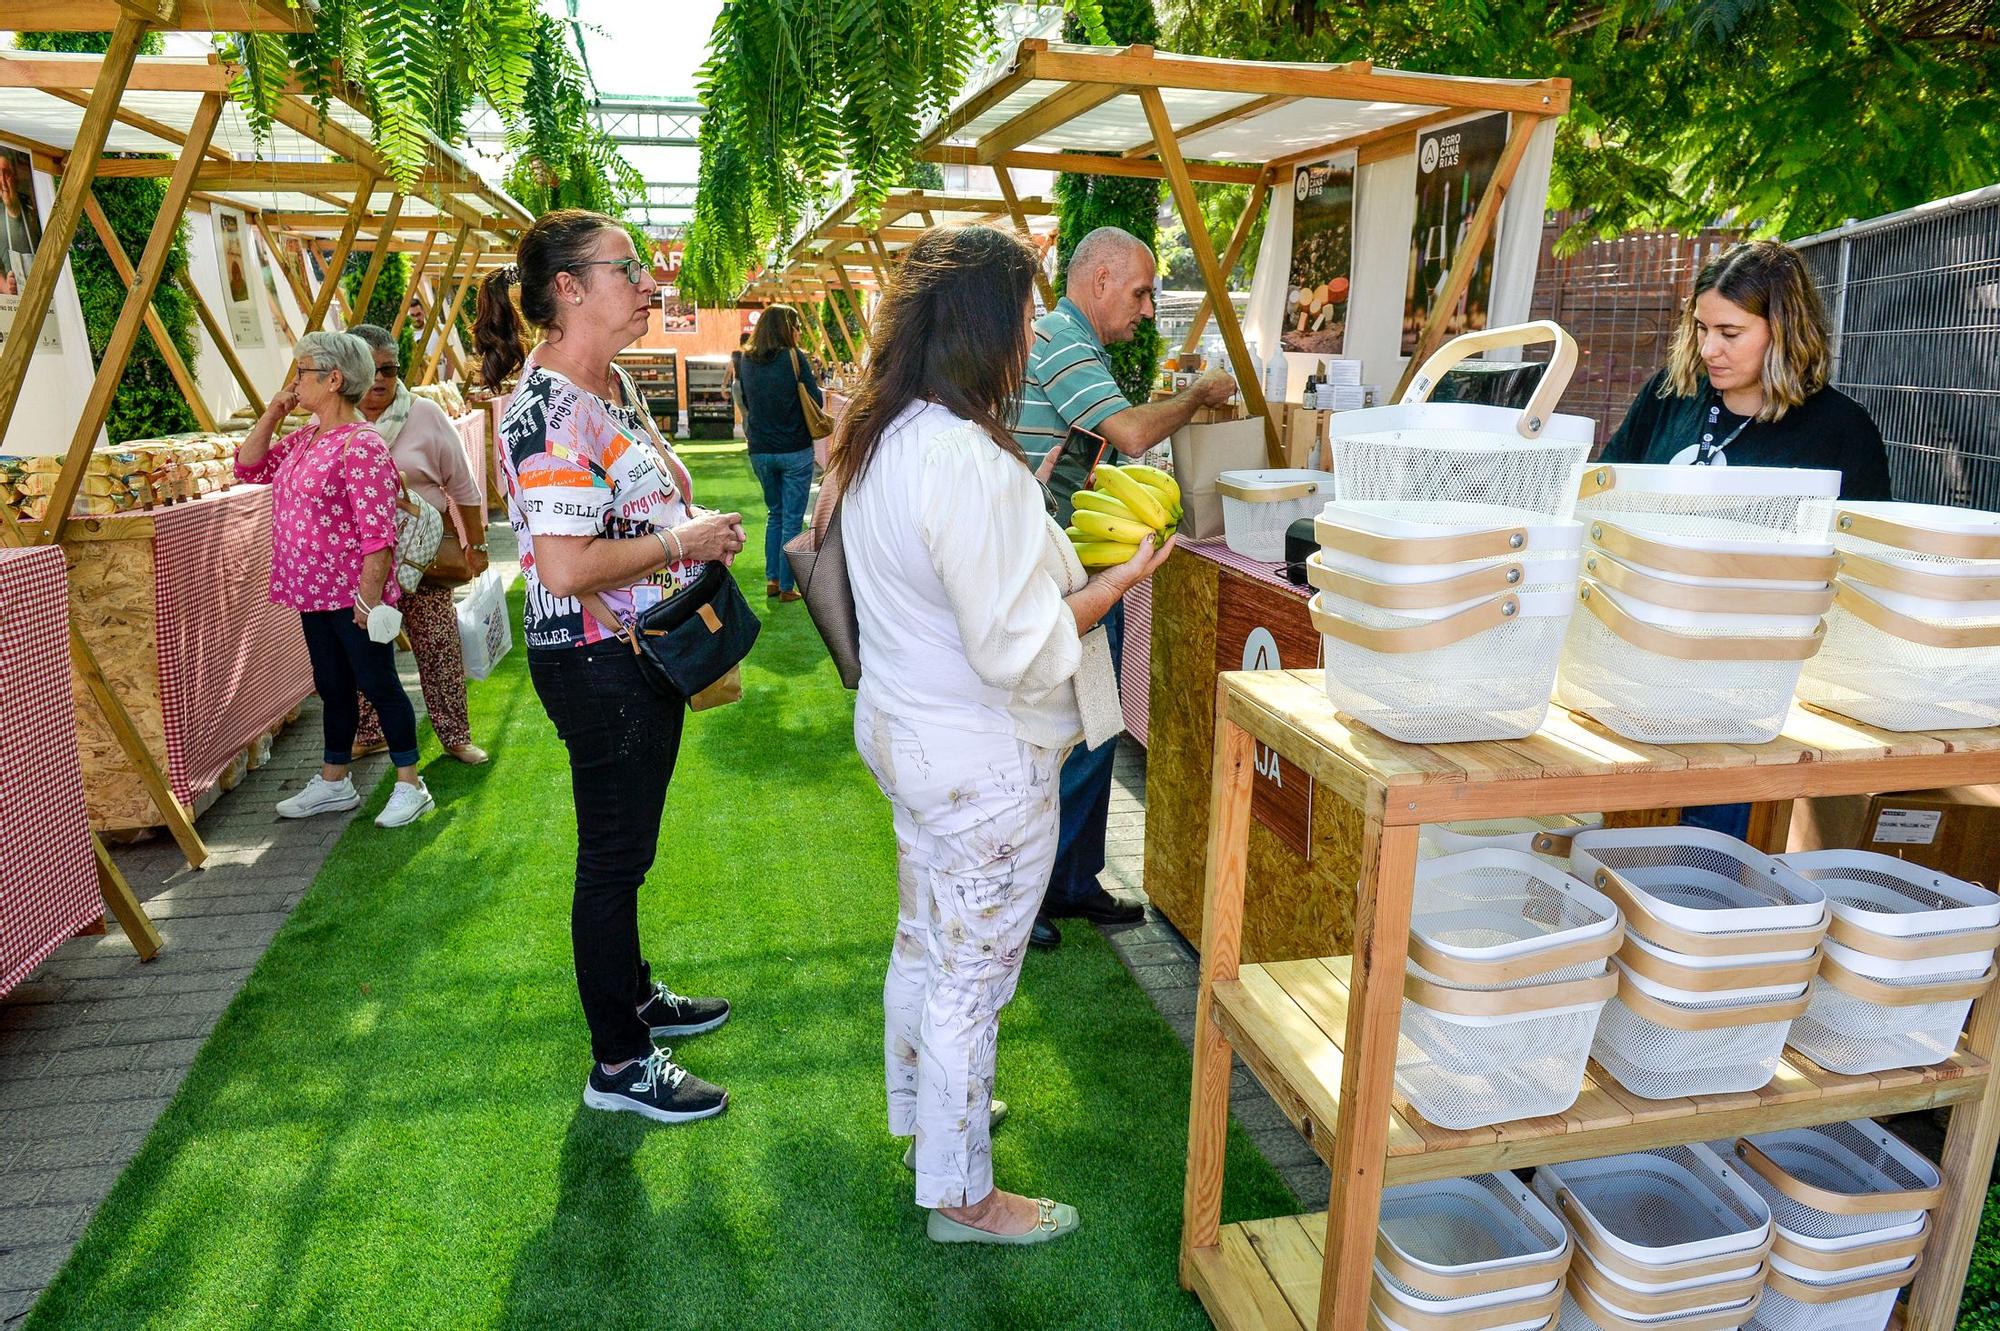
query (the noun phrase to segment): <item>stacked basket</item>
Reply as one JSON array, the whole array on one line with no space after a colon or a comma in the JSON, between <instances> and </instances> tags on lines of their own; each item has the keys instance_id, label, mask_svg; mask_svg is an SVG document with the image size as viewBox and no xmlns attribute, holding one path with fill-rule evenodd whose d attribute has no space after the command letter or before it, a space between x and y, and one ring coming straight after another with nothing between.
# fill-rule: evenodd
<instances>
[{"instance_id":1,"label":"stacked basket","mask_svg":"<svg viewBox=\"0 0 2000 1331\"><path fill-rule=\"evenodd\" d=\"M1890 856L1858 851L1822 851L1781 856L1779 862L1828 894L1833 915L1806 1013L1794 1024L1789 1043L1821 1066L1846 1075L1933 1065L1952 1056L1972 1002L1992 986L1996 943L2000 943L2000 897L1982 888Z\"/></svg>"},{"instance_id":2,"label":"stacked basket","mask_svg":"<svg viewBox=\"0 0 2000 1331\"><path fill-rule=\"evenodd\" d=\"M1573 836L1580 832L1602 826L1601 815L1535 815L1423 825L1420 829L1419 855L1425 859L1476 849L1506 849L1533 853L1567 870Z\"/></svg>"},{"instance_id":3,"label":"stacked basket","mask_svg":"<svg viewBox=\"0 0 2000 1331\"><path fill-rule=\"evenodd\" d=\"M1260 562L1283 563L1287 530L1293 522L1313 515L1334 493L1332 473L1314 470L1289 468L1225 471L1218 475L1215 488L1222 502L1225 545L1234 553Z\"/></svg>"},{"instance_id":4,"label":"stacked basket","mask_svg":"<svg viewBox=\"0 0 2000 1331\"><path fill-rule=\"evenodd\" d=\"M1834 519L1833 540L1840 554L1839 585L1822 652L1802 673L1799 697L1867 724L1893 730L1936 730L2000 725L2000 514L1921 504L1843 504Z\"/></svg>"},{"instance_id":5,"label":"stacked basket","mask_svg":"<svg viewBox=\"0 0 2000 1331\"><path fill-rule=\"evenodd\" d=\"M1767 742L1781 730L1799 677L1800 661L1819 649L1820 617L1832 600L1833 551L1825 533L1840 480L1839 472L1776 468L1598 465L1582 470L1578 506L1588 537L1579 596L1583 609L1571 622L1556 699L1626 737L1654 743Z\"/></svg>"},{"instance_id":6,"label":"stacked basket","mask_svg":"<svg viewBox=\"0 0 2000 1331\"><path fill-rule=\"evenodd\" d=\"M1564 1112L1578 1097L1600 1013L1618 985L1606 963L1622 942L1618 911L1605 896L1523 850L1479 849L1422 861L1416 873L1396 1075L1397 1088L1417 1113L1438 1126L1460 1129Z\"/></svg>"},{"instance_id":7,"label":"stacked basket","mask_svg":"<svg viewBox=\"0 0 2000 1331\"><path fill-rule=\"evenodd\" d=\"M1749 1321L1763 1297L1773 1233L1770 1208L1733 1168L1707 1146L1695 1144L1539 1168L1533 1179L1534 1193L1561 1213L1574 1243L1558 1331L1731 1331Z\"/></svg>"},{"instance_id":8,"label":"stacked basket","mask_svg":"<svg viewBox=\"0 0 2000 1331\"><path fill-rule=\"evenodd\" d=\"M1821 944L1831 915L1821 888L1737 839L1693 827L1605 829L1577 835L1572 843L1572 871L1605 894L1623 913L1626 937L1615 963L1620 987L1599 1021L1592 1052L1598 1063L1629 1092L1653 1099L1759 1089L1774 1076L1794 1019L1807 1010L1807 988L1821 961Z\"/></svg>"},{"instance_id":9,"label":"stacked basket","mask_svg":"<svg viewBox=\"0 0 2000 1331\"><path fill-rule=\"evenodd\" d=\"M1509 1172L1387 1188L1382 1195L1369 1323L1372 1331L1544 1331L1554 1320L1573 1249L1563 1225L1545 1204Z\"/></svg>"},{"instance_id":10,"label":"stacked basket","mask_svg":"<svg viewBox=\"0 0 2000 1331\"><path fill-rule=\"evenodd\" d=\"M1460 502L1376 500L1328 503L1315 525L1321 548L1307 560L1312 619L1323 640L1324 680L1330 699L1339 711L1400 741L1424 743L1521 738L1536 732L1545 717L1578 577L1581 524L1520 509Z\"/></svg>"},{"instance_id":11,"label":"stacked basket","mask_svg":"<svg viewBox=\"0 0 2000 1331\"><path fill-rule=\"evenodd\" d=\"M1766 1292L1749 1326L1757 1331L1884 1331L1900 1290L1916 1276L1929 1226L1927 1211L1941 1199L1941 1178L1934 1166L1876 1123L1861 1120L1758 1135L1733 1144L1747 1179L1769 1206L1775 1227Z\"/></svg>"}]
</instances>

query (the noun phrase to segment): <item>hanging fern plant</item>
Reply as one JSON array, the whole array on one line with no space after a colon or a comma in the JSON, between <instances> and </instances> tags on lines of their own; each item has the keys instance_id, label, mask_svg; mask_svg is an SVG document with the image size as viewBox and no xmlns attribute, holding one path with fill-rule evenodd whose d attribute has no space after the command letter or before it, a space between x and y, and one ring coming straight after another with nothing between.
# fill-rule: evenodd
<instances>
[{"instance_id":1,"label":"hanging fern plant","mask_svg":"<svg viewBox=\"0 0 2000 1331\"><path fill-rule=\"evenodd\" d=\"M623 200L643 196L644 179L621 154L615 141L600 129L591 113L591 92L584 72L565 41L562 25L548 14L538 16L523 118L507 131L505 148L515 158L504 182L509 193L535 214L566 207L583 208L618 216ZM638 251L647 254L650 241Z\"/></svg>"}]
</instances>

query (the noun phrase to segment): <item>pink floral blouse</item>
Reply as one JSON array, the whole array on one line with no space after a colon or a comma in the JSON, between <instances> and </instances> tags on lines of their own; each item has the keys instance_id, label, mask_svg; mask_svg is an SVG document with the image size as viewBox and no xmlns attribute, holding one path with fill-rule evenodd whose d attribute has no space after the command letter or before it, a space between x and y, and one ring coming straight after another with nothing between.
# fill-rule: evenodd
<instances>
[{"instance_id":1,"label":"pink floral blouse","mask_svg":"<svg viewBox=\"0 0 2000 1331\"><path fill-rule=\"evenodd\" d=\"M274 492L274 543L270 593L272 602L304 612L351 609L365 556L394 545L399 478L382 437L365 421L323 429L311 423L282 438L254 467L237 460L235 471L244 482L270 482ZM393 604L401 597L392 566L380 599Z\"/></svg>"}]
</instances>

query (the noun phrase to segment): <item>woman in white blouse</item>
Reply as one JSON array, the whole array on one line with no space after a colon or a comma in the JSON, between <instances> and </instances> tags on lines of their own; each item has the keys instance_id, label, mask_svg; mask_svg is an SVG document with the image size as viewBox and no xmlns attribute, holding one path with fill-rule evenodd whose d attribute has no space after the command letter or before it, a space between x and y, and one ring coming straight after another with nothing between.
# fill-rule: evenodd
<instances>
[{"instance_id":1,"label":"woman in white blouse","mask_svg":"<svg viewBox=\"0 0 2000 1331\"><path fill-rule=\"evenodd\" d=\"M915 1139L909 1155L930 1237L941 1242L1036 1243L1062 1236L1078 1225L1073 1207L994 1188L989 1131L1002 1106L991 1099L999 1012L1011 996L1056 847L1060 763L1079 738L1100 742L1118 730L1116 688L1099 619L1125 591L1151 574L1169 552L1148 542L1130 562L1086 578L1007 425L1025 374L1031 333L1034 250L1016 235L985 226L928 230L909 250L876 316L872 358L831 453L832 482L843 490L842 533L859 626L862 673L854 724L858 749L892 806L900 872L898 921L885 987L885 1056L891 1133Z\"/></svg>"}]
</instances>

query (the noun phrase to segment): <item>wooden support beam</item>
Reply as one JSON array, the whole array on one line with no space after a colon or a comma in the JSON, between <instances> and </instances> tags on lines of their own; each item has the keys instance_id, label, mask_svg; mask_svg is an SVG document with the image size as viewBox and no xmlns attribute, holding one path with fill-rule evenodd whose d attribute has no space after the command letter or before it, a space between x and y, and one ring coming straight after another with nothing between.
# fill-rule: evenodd
<instances>
[{"instance_id":1,"label":"wooden support beam","mask_svg":"<svg viewBox=\"0 0 2000 1331\"><path fill-rule=\"evenodd\" d=\"M44 221L40 250L50 261L34 264L20 293L7 342L0 349L0 441L4 441L27 375L30 361L64 267L60 259L68 253L83 214L83 205L147 25L128 16L119 18L102 61L96 62L97 73L86 110L73 137L70 166L58 180L53 205ZM17 63L11 59L0 61L0 69Z\"/></svg>"},{"instance_id":2,"label":"wooden support beam","mask_svg":"<svg viewBox=\"0 0 2000 1331\"><path fill-rule=\"evenodd\" d=\"M1012 180L1009 168L997 165L994 169L1000 192L1016 227L1024 238L1030 233L1027 218L1021 209L1018 193ZM1055 309L1057 298L1052 282L1041 266L1037 264L1034 271L1034 284L1042 299L1044 309L1050 311Z\"/></svg>"},{"instance_id":3,"label":"wooden support beam","mask_svg":"<svg viewBox=\"0 0 2000 1331\"><path fill-rule=\"evenodd\" d=\"M418 282L434 246L438 233L435 228L426 232L422 248L416 261L410 270L410 277L390 331L392 337L399 336L407 319L411 297L416 291Z\"/></svg>"},{"instance_id":4,"label":"wooden support beam","mask_svg":"<svg viewBox=\"0 0 2000 1331\"><path fill-rule=\"evenodd\" d=\"M1263 417L1268 463L1276 469L1285 465L1276 425L1263 398L1258 368L1251 361L1239 321L1229 298L1227 274L1219 264L1190 178L1187 174L1161 94L1154 88L1144 88L1140 94L1150 128L1159 147L1159 161L1166 171L1168 183L1215 312L1215 317L1236 373L1239 395L1250 415Z\"/></svg>"},{"instance_id":5,"label":"wooden support beam","mask_svg":"<svg viewBox=\"0 0 2000 1331\"><path fill-rule=\"evenodd\" d=\"M1499 209L1542 117L1527 115L1514 116L1510 136L1495 167L1495 171L1459 241L1441 288L1433 294L1426 319L1390 401L1399 401L1425 359L1440 345L1451 313L1465 293L1496 225Z\"/></svg>"},{"instance_id":6,"label":"wooden support beam","mask_svg":"<svg viewBox=\"0 0 2000 1331\"><path fill-rule=\"evenodd\" d=\"M213 414L202 395L195 377L181 355L150 299L142 312L144 325L200 430L213 434L217 428ZM86 213L116 271L128 289L136 285L136 275L130 261L93 193L85 198Z\"/></svg>"},{"instance_id":7,"label":"wooden support beam","mask_svg":"<svg viewBox=\"0 0 2000 1331\"><path fill-rule=\"evenodd\" d=\"M256 389L254 381L236 353L227 329L223 327L191 278L184 274L180 284L192 302L198 316L239 387L244 393L252 409L260 416L265 408L265 400Z\"/></svg>"},{"instance_id":8,"label":"wooden support beam","mask_svg":"<svg viewBox=\"0 0 2000 1331\"><path fill-rule=\"evenodd\" d=\"M820 234L827 239L839 241L858 241L883 240L906 243L916 240L922 233L922 228L896 227L868 228L850 225L826 227Z\"/></svg>"},{"instance_id":9,"label":"wooden support beam","mask_svg":"<svg viewBox=\"0 0 2000 1331\"><path fill-rule=\"evenodd\" d=\"M1237 262L1269 195L1274 173L1268 170L1251 189L1220 262L1220 267L1226 281ZM1186 353L1195 350L1212 313L1213 303L1209 293L1204 293L1181 349Z\"/></svg>"},{"instance_id":10,"label":"wooden support beam","mask_svg":"<svg viewBox=\"0 0 2000 1331\"><path fill-rule=\"evenodd\" d=\"M335 304L339 310L343 327L350 326L357 321L354 315L352 304L341 281L337 280L345 266L344 260L337 268L331 261L331 251L314 244L314 253L326 266L327 282L330 286Z\"/></svg>"},{"instance_id":11,"label":"wooden support beam","mask_svg":"<svg viewBox=\"0 0 2000 1331\"><path fill-rule=\"evenodd\" d=\"M371 256L355 301L355 307L360 313L356 322L367 322L367 312L382 269L389 253L388 244L392 237L403 206L404 195L400 192L393 194L376 237Z\"/></svg>"},{"instance_id":12,"label":"wooden support beam","mask_svg":"<svg viewBox=\"0 0 2000 1331\"><path fill-rule=\"evenodd\" d=\"M975 150L981 164L990 165L1011 151L1065 125L1103 104L1125 93L1127 89L1115 84L1072 84L1056 91L980 138Z\"/></svg>"},{"instance_id":13,"label":"wooden support beam","mask_svg":"<svg viewBox=\"0 0 2000 1331\"><path fill-rule=\"evenodd\" d=\"M920 159L945 164L970 165L1004 165L1020 169L1054 171L1142 179L1166 179L1164 168L1158 160L1127 159L1116 155L1084 153L1060 153L1016 150L1002 155L993 163L981 163L974 147L947 144L919 151ZM1191 179L1205 183L1252 184L1262 168L1257 166L1183 162L1183 167Z\"/></svg>"},{"instance_id":14,"label":"wooden support beam","mask_svg":"<svg viewBox=\"0 0 2000 1331\"><path fill-rule=\"evenodd\" d=\"M162 768L146 746L125 704L108 682L91 647L71 613L69 625L69 642L72 665L153 801L191 868L201 868L209 852L194 826L189 810L177 800Z\"/></svg>"},{"instance_id":15,"label":"wooden support beam","mask_svg":"<svg viewBox=\"0 0 2000 1331\"><path fill-rule=\"evenodd\" d=\"M122 107L115 114L116 120L120 123L153 135L167 143L177 146L184 144L185 136L179 129ZM79 107L87 108L89 100L87 95L70 89L48 88L42 90L46 95ZM231 161L229 154L211 143L205 154L214 162L227 163ZM100 170L100 177L106 174Z\"/></svg>"},{"instance_id":16,"label":"wooden support beam","mask_svg":"<svg viewBox=\"0 0 2000 1331\"><path fill-rule=\"evenodd\" d=\"M467 258L462 275L454 289L443 321L440 327L437 346L432 350L419 383L434 382L437 368L458 318L466 293L475 284L474 270L478 254L475 249Z\"/></svg>"},{"instance_id":17,"label":"wooden support beam","mask_svg":"<svg viewBox=\"0 0 2000 1331\"><path fill-rule=\"evenodd\" d=\"M164 197L85 402L43 520L44 541L58 543L70 518L70 509L80 489L96 438L104 423L163 272L197 169L221 113L223 94L205 94L197 108L188 137L186 154L176 161L181 169L170 179Z\"/></svg>"},{"instance_id":18,"label":"wooden support beam","mask_svg":"<svg viewBox=\"0 0 2000 1331\"><path fill-rule=\"evenodd\" d=\"M297 270L288 261L292 256L273 233L261 214L255 214L253 220L258 232L265 242L270 260L284 276L303 315L312 308L313 298L305 282L303 270ZM295 341L300 334L292 334ZM292 333L288 324L286 332Z\"/></svg>"},{"instance_id":19,"label":"wooden support beam","mask_svg":"<svg viewBox=\"0 0 2000 1331\"><path fill-rule=\"evenodd\" d=\"M863 297L852 284L843 263L836 270L841 287L847 294L851 302L857 324L862 335L862 359L865 360L868 347L867 342L869 334L867 313Z\"/></svg>"},{"instance_id":20,"label":"wooden support beam","mask_svg":"<svg viewBox=\"0 0 2000 1331\"><path fill-rule=\"evenodd\" d=\"M444 266L444 276L439 282L425 289L422 296L426 314L415 341L415 362L420 370L428 354L426 350L432 330L438 324L442 311L438 295L443 289L444 282L457 271L471 234L471 227L459 227ZM424 382L420 376L415 382Z\"/></svg>"},{"instance_id":21,"label":"wooden support beam","mask_svg":"<svg viewBox=\"0 0 2000 1331\"><path fill-rule=\"evenodd\" d=\"M372 191L365 189L357 192L345 224L337 240L320 289L307 316L306 333L319 330L331 305L348 254L368 207Z\"/></svg>"},{"instance_id":22,"label":"wooden support beam","mask_svg":"<svg viewBox=\"0 0 2000 1331\"><path fill-rule=\"evenodd\" d=\"M100 836L93 830L91 837L100 893L110 913L117 919L142 962L151 960L161 950L161 937L127 881L111 857Z\"/></svg>"},{"instance_id":23,"label":"wooden support beam","mask_svg":"<svg viewBox=\"0 0 2000 1331\"><path fill-rule=\"evenodd\" d=\"M1281 175L1297 166L1320 161L1350 151L1356 152L1358 158L1367 155L1369 160L1381 160L1414 150L1414 140L1417 133L1444 123L1465 118L1469 113L1459 108L1452 108L1361 133L1349 135L1314 148L1285 155L1268 163L1268 167ZM1386 146L1397 149L1375 156L1373 151Z\"/></svg>"},{"instance_id":24,"label":"wooden support beam","mask_svg":"<svg viewBox=\"0 0 2000 1331\"><path fill-rule=\"evenodd\" d=\"M1235 107L1193 123L1178 130L1178 139L1184 142L1206 132L1285 105L1298 99L1292 96L1273 94L1253 98ZM1121 157L1128 159L1141 159L1153 156L1157 150L1154 141L1149 140L1122 152Z\"/></svg>"},{"instance_id":25,"label":"wooden support beam","mask_svg":"<svg viewBox=\"0 0 2000 1331\"><path fill-rule=\"evenodd\" d=\"M1960 1325L1958 1316L1966 1275L1977 1244L1981 1216L2000 1140L2000 1093L1990 1086L1978 1100L1952 1106L1939 1171L1947 1182L1942 1200L1931 1215L1932 1234L1923 1257L1924 1265L1910 1287L1902 1324L1906 1331L1948 1331ZM1963 1051L1991 1062L2000 1055L2000 995L1991 990L1974 1002L1962 1044Z\"/></svg>"}]
</instances>

